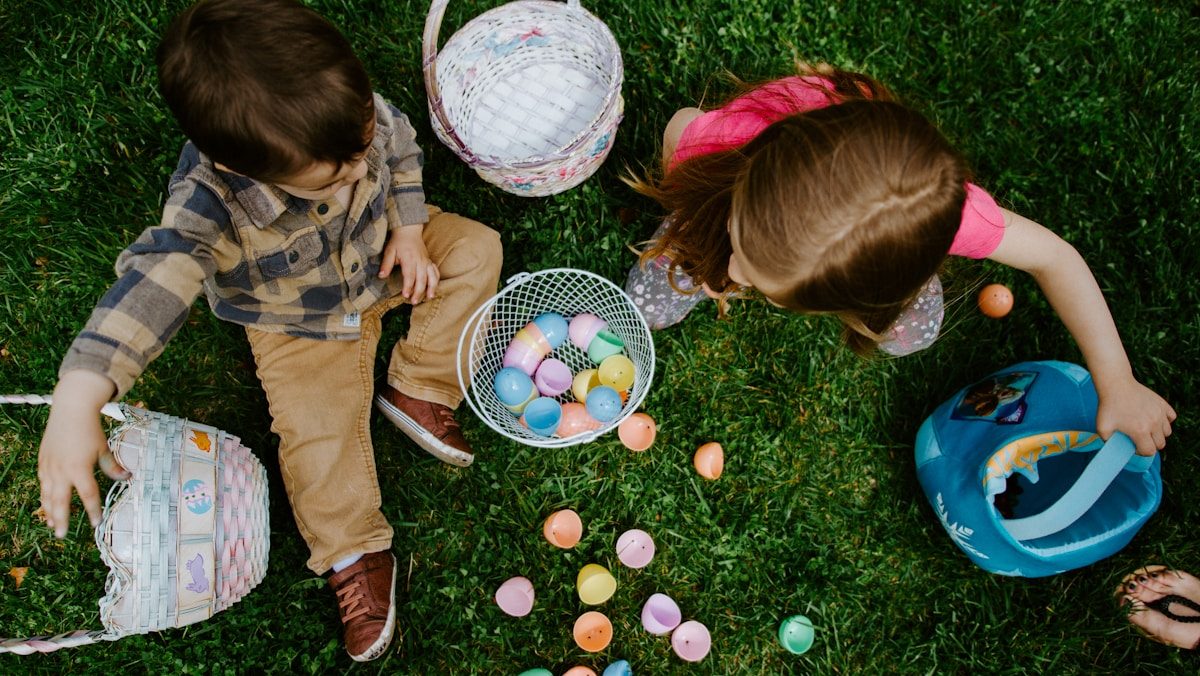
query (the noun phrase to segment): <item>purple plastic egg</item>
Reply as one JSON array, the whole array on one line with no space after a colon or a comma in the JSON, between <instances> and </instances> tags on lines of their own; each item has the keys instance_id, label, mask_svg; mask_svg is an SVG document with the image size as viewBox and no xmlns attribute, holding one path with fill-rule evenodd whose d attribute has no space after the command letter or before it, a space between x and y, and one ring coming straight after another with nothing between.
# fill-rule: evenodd
<instances>
[{"instance_id":1,"label":"purple plastic egg","mask_svg":"<svg viewBox=\"0 0 1200 676\"><path fill-rule=\"evenodd\" d=\"M544 396L555 397L570 389L573 381L573 375L569 366L560 360L551 358L543 360L535 372L534 379L538 392Z\"/></svg>"},{"instance_id":2,"label":"purple plastic egg","mask_svg":"<svg viewBox=\"0 0 1200 676\"><path fill-rule=\"evenodd\" d=\"M667 595L660 593L655 593L649 597L642 609L641 618L643 626L647 632L656 635L662 635L670 632L678 626L682 619L682 614L678 605Z\"/></svg>"}]
</instances>

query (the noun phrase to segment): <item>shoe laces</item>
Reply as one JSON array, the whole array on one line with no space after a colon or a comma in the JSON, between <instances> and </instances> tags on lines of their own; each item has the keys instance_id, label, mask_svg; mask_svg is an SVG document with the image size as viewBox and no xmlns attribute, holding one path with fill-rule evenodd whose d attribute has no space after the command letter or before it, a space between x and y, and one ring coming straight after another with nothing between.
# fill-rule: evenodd
<instances>
[{"instance_id":1,"label":"shoe laces","mask_svg":"<svg viewBox=\"0 0 1200 676\"><path fill-rule=\"evenodd\" d=\"M361 585L360 580L355 580L336 590L339 609L342 615L342 623L347 623L356 618L369 612L370 608L365 599L366 597L364 591L360 589Z\"/></svg>"},{"instance_id":2,"label":"shoe laces","mask_svg":"<svg viewBox=\"0 0 1200 676\"><path fill-rule=\"evenodd\" d=\"M459 423L453 416L453 411L447 407L441 406L433 406L434 413L438 423L442 427L443 434L448 433L451 429L460 427Z\"/></svg>"}]
</instances>

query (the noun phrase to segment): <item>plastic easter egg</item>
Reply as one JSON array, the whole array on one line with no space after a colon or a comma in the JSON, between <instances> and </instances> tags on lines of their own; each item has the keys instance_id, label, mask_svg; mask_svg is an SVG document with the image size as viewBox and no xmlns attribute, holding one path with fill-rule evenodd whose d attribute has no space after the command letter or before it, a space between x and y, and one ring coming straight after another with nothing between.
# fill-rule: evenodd
<instances>
[{"instance_id":1,"label":"plastic easter egg","mask_svg":"<svg viewBox=\"0 0 1200 676\"><path fill-rule=\"evenodd\" d=\"M610 643L613 637L613 628L609 619L602 613L595 611L589 611L580 616L576 621L573 628L573 637L577 645L584 650L590 652L598 652L606 648Z\"/></svg>"},{"instance_id":2,"label":"plastic easter egg","mask_svg":"<svg viewBox=\"0 0 1200 676\"><path fill-rule=\"evenodd\" d=\"M562 315L552 312L548 312L539 315L533 319L533 324L537 326L550 345L552 349L557 349L567 339L569 331L569 326L567 321Z\"/></svg>"},{"instance_id":3,"label":"plastic easter egg","mask_svg":"<svg viewBox=\"0 0 1200 676\"><path fill-rule=\"evenodd\" d=\"M525 407L523 419L528 428L539 435L550 436L555 433L561 420L561 403L549 397L539 397Z\"/></svg>"},{"instance_id":4,"label":"plastic easter egg","mask_svg":"<svg viewBox=\"0 0 1200 676\"><path fill-rule=\"evenodd\" d=\"M536 348L525 341L515 339L508 344L502 359L502 367L516 368L532 378L544 356Z\"/></svg>"},{"instance_id":5,"label":"plastic easter egg","mask_svg":"<svg viewBox=\"0 0 1200 676\"><path fill-rule=\"evenodd\" d=\"M639 412L633 414L624 420L618 427L618 435L621 441L628 449L638 452L644 451L652 445L656 437L656 423L651 417L644 413Z\"/></svg>"},{"instance_id":6,"label":"plastic easter egg","mask_svg":"<svg viewBox=\"0 0 1200 676\"><path fill-rule=\"evenodd\" d=\"M700 446L694 456L693 463L697 472L706 479L715 480L719 478L723 471L724 455L721 445L715 442L709 442Z\"/></svg>"},{"instance_id":7,"label":"plastic easter egg","mask_svg":"<svg viewBox=\"0 0 1200 676\"><path fill-rule=\"evenodd\" d=\"M581 350L586 352L594 337L601 331L607 329L607 323L594 314L586 313L581 313L571 319L568 330L570 341Z\"/></svg>"},{"instance_id":8,"label":"plastic easter egg","mask_svg":"<svg viewBox=\"0 0 1200 676\"><path fill-rule=\"evenodd\" d=\"M628 661L624 660L619 660L606 667L600 676L632 676L632 670Z\"/></svg>"},{"instance_id":9,"label":"plastic easter egg","mask_svg":"<svg viewBox=\"0 0 1200 676\"><path fill-rule=\"evenodd\" d=\"M597 420L603 423L613 420L620 413L622 406L620 395L610 387L602 385L591 390L588 394L585 404L588 413Z\"/></svg>"},{"instance_id":10,"label":"plastic easter egg","mask_svg":"<svg viewBox=\"0 0 1200 676\"><path fill-rule=\"evenodd\" d=\"M633 385L635 378L635 367L633 362L623 354L615 354L604 359L600 364L598 370L598 376L601 384L611 387L619 392L627 390Z\"/></svg>"},{"instance_id":11,"label":"plastic easter egg","mask_svg":"<svg viewBox=\"0 0 1200 676\"><path fill-rule=\"evenodd\" d=\"M1014 303L1014 298L1011 291L1005 286L1001 284L989 284L982 289L978 297L978 306L983 314L991 318L1002 318L1010 312Z\"/></svg>"},{"instance_id":12,"label":"plastic easter egg","mask_svg":"<svg viewBox=\"0 0 1200 676\"><path fill-rule=\"evenodd\" d=\"M621 534L617 541L616 547L618 559L625 565L631 568L638 569L642 568L649 564L653 557L656 550L654 542L650 535L644 531L637 529L631 529Z\"/></svg>"},{"instance_id":13,"label":"plastic easter egg","mask_svg":"<svg viewBox=\"0 0 1200 676\"><path fill-rule=\"evenodd\" d=\"M498 398L504 406L514 413L519 414L524 410L525 406L537 396L533 381L520 368L506 367L499 370L493 380L493 388Z\"/></svg>"},{"instance_id":14,"label":"plastic easter egg","mask_svg":"<svg viewBox=\"0 0 1200 676\"><path fill-rule=\"evenodd\" d=\"M569 509L553 512L545 521L543 527L543 535L549 542L557 547L568 549L574 547L580 540L583 528L581 519L577 513Z\"/></svg>"},{"instance_id":15,"label":"plastic easter egg","mask_svg":"<svg viewBox=\"0 0 1200 676\"><path fill-rule=\"evenodd\" d=\"M594 363L599 364L609 357L622 353L624 349L624 342L615 334L606 330L599 331L589 344L587 351L589 359Z\"/></svg>"},{"instance_id":16,"label":"plastic easter egg","mask_svg":"<svg viewBox=\"0 0 1200 676\"><path fill-rule=\"evenodd\" d=\"M778 640L783 647L790 652L797 655L807 652L813 644L815 639L815 631L811 622L808 618L802 615L794 615L784 620L778 631Z\"/></svg>"},{"instance_id":17,"label":"plastic easter egg","mask_svg":"<svg viewBox=\"0 0 1200 676\"><path fill-rule=\"evenodd\" d=\"M580 571L577 577L577 589L581 602L590 605L596 605L606 602L615 592L617 584L615 579L608 570L597 564L587 564Z\"/></svg>"},{"instance_id":18,"label":"plastic easter egg","mask_svg":"<svg viewBox=\"0 0 1200 676\"><path fill-rule=\"evenodd\" d=\"M531 322L517 332L512 340L527 343L544 357L550 353L553 349L552 345L537 325Z\"/></svg>"},{"instance_id":19,"label":"plastic easter egg","mask_svg":"<svg viewBox=\"0 0 1200 676\"><path fill-rule=\"evenodd\" d=\"M660 593L656 593L651 595L642 608L641 618L642 624L646 631L654 635L661 635L669 633L679 625L682 619L682 614L680 608L670 597Z\"/></svg>"},{"instance_id":20,"label":"plastic easter egg","mask_svg":"<svg viewBox=\"0 0 1200 676\"><path fill-rule=\"evenodd\" d=\"M691 662L699 662L708 654L711 648L711 636L706 626L699 622L691 620L679 625L672 634L671 639L673 649L681 659Z\"/></svg>"},{"instance_id":21,"label":"plastic easter egg","mask_svg":"<svg viewBox=\"0 0 1200 676\"><path fill-rule=\"evenodd\" d=\"M534 377L534 382L538 391L543 395L549 397L555 397L570 389L573 382L573 375L569 366L560 360L551 358L543 360L536 370Z\"/></svg>"},{"instance_id":22,"label":"plastic easter egg","mask_svg":"<svg viewBox=\"0 0 1200 676\"><path fill-rule=\"evenodd\" d=\"M587 411L585 405L575 402L569 402L562 405L562 417L556 434L562 438L569 438L585 432L598 429L604 425L593 418Z\"/></svg>"},{"instance_id":23,"label":"plastic easter egg","mask_svg":"<svg viewBox=\"0 0 1200 676\"><path fill-rule=\"evenodd\" d=\"M550 670L543 668L534 668L522 672L517 676L554 676Z\"/></svg>"},{"instance_id":24,"label":"plastic easter egg","mask_svg":"<svg viewBox=\"0 0 1200 676\"><path fill-rule=\"evenodd\" d=\"M572 392L578 402L585 403L588 394L591 390L600 385L597 369L585 369L576 374L573 380L572 387Z\"/></svg>"},{"instance_id":25,"label":"plastic easter egg","mask_svg":"<svg viewBox=\"0 0 1200 676\"><path fill-rule=\"evenodd\" d=\"M514 577L505 581L497 590L495 594L495 601L502 611L511 616L522 617L530 613L535 599L535 593L531 581L524 577Z\"/></svg>"},{"instance_id":26,"label":"plastic easter egg","mask_svg":"<svg viewBox=\"0 0 1200 676\"><path fill-rule=\"evenodd\" d=\"M582 666L576 666L564 672L562 676L596 676L596 673L590 668Z\"/></svg>"}]
</instances>

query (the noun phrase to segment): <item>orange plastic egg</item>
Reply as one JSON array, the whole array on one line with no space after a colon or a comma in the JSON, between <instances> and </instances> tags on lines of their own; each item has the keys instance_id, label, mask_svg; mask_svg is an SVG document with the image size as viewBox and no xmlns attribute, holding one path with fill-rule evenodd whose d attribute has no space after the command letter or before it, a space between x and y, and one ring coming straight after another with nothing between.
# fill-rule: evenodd
<instances>
[{"instance_id":1,"label":"orange plastic egg","mask_svg":"<svg viewBox=\"0 0 1200 676\"><path fill-rule=\"evenodd\" d=\"M694 456L693 463L697 472L706 479L714 480L719 478L723 471L724 457L722 446L714 441L702 445L698 448Z\"/></svg>"},{"instance_id":2,"label":"orange plastic egg","mask_svg":"<svg viewBox=\"0 0 1200 676\"><path fill-rule=\"evenodd\" d=\"M644 413L639 412L630 416L618 426L618 435L622 443L632 451L644 451L652 445L656 437L656 423L651 417Z\"/></svg>"},{"instance_id":3,"label":"orange plastic egg","mask_svg":"<svg viewBox=\"0 0 1200 676\"><path fill-rule=\"evenodd\" d=\"M610 643L613 637L613 629L610 620L602 613L595 611L589 611L580 616L575 622L573 630L573 637L578 646L587 652L598 652L606 648Z\"/></svg>"},{"instance_id":4,"label":"orange plastic egg","mask_svg":"<svg viewBox=\"0 0 1200 676\"><path fill-rule=\"evenodd\" d=\"M1010 312L1014 303L1014 298L1011 291L1005 286L1001 284L990 284L982 289L978 297L978 305L982 313L991 318L1002 318Z\"/></svg>"},{"instance_id":5,"label":"orange plastic egg","mask_svg":"<svg viewBox=\"0 0 1200 676\"><path fill-rule=\"evenodd\" d=\"M568 438L589 431L598 429L604 425L589 415L584 404L576 402L562 403L561 419L558 428L557 433L560 438Z\"/></svg>"},{"instance_id":6,"label":"orange plastic egg","mask_svg":"<svg viewBox=\"0 0 1200 676\"><path fill-rule=\"evenodd\" d=\"M544 537L552 544L558 547L566 549L574 547L580 540L583 527L581 519L577 513L569 509L563 509L555 512L548 517L544 523L543 530Z\"/></svg>"}]
</instances>

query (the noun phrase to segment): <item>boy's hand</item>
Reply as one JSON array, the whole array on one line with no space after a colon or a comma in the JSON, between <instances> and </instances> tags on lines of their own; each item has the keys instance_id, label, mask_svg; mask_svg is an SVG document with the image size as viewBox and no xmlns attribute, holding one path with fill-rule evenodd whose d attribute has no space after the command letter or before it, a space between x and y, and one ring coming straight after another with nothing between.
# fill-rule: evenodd
<instances>
[{"instance_id":1,"label":"boy's hand","mask_svg":"<svg viewBox=\"0 0 1200 676\"><path fill-rule=\"evenodd\" d=\"M440 278L437 266L430 260L422 237L423 225L409 225L391 230L383 254L379 277L384 279L391 274L394 265L399 264L403 275L403 286L402 295L415 305L425 300L433 298Z\"/></svg>"},{"instance_id":2,"label":"boy's hand","mask_svg":"<svg viewBox=\"0 0 1200 676\"><path fill-rule=\"evenodd\" d=\"M1096 422L1098 431L1102 438L1107 439L1116 431L1121 431L1132 439L1139 455L1149 456L1162 449L1172 432L1171 424L1176 418L1176 412L1163 398L1130 376L1105 385L1103 389L1098 388L1099 406Z\"/></svg>"},{"instance_id":3,"label":"boy's hand","mask_svg":"<svg viewBox=\"0 0 1200 676\"><path fill-rule=\"evenodd\" d=\"M114 393L115 387L107 377L90 371L76 370L65 373L55 389L50 415L40 447L38 472L41 485L41 503L48 525L59 539L65 537L70 517L71 490L78 492L93 528L99 524L101 513L99 488L93 473L97 461L109 477L115 480L127 479L130 474L113 459L100 423L100 409Z\"/></svg>"}]
</instances>

